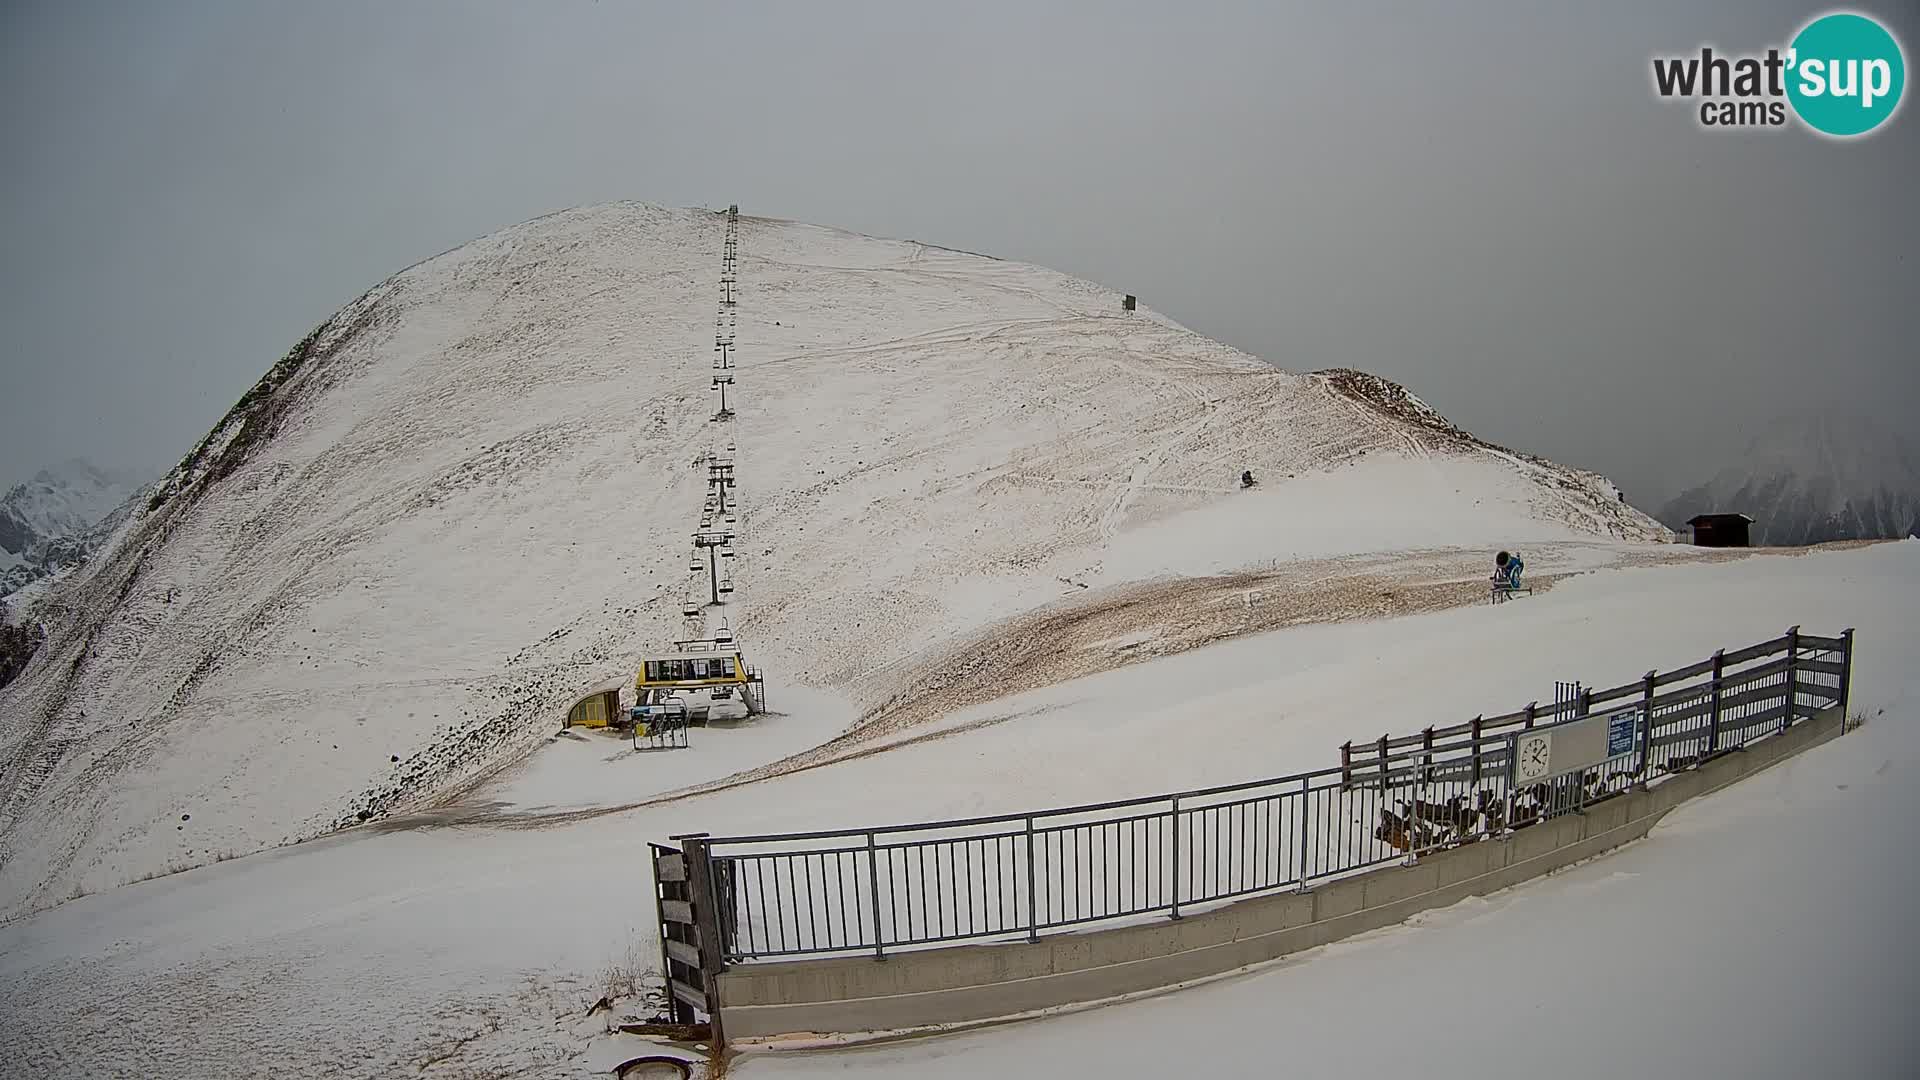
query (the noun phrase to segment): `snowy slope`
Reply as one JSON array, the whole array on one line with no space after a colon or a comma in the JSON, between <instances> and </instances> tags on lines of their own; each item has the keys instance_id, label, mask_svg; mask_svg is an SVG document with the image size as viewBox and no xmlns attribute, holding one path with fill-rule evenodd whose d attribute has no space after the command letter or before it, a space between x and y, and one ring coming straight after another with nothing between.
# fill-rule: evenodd
<instances>
[{"instance_id":1,"label":"snowy slope","mask_svg":"<svg viewBox=\"0 0 1920 1080\"><path fill-rule=\"evenodd\" d=\"M1090 602L1151 577L1223 571L1321 552L1667 536L1601 479L1488 446L1409 406L1397 386L1344 373L1291 375L1121 303L1119 294L1036 267L770 219L741 219L736 421L711 425L710 356L723 230L721 215L621 204L566 212L510 228L413 267L373 289L299 342L167 478L105 553L35 604L50 637L0 703L0 912L16 912L169 868L196 865L424 804L518 758L553 731L571 700L687 630L679 608L693 590L685 543L705 485L697 458L722 432L739 443L741 514L732 623L773 685L823 686L864 715L915 684L952 641L1052 604ZM1234 490L1242 468L1262 478L1254 494Z\"/></svg>"},{"instance_id":2,"label":"snowy slope","mask_svg":"<svg viewBox=\"0 0 1920 1080\"><path fill-rule=\"evenodd\" d=\"M1808 1062L1859 1062L1846 1076L1898 1076L1873 1066L1912 1044L1908 897L1920 864L1913 845L1883 838L1914 817L1920 769L1920 626L1910 616L1920 542L1585 574L1530 602L1280 630L1088 678L1003 703L1003 723L721 793L546 828L362 829L80 899L0 927L0 1044L24 1075L53 1078L134 1075L157 1080L246 1075L602 1078L638 1044L602 1036L605 1014L586 1016L615 966L658 964L645 844L678 832L828 827L1006 812L1249 779L1332 764L1338 743L1359 733L1454 722L1549 694L1557 678L1607 685L1804 624L1810 630L1859 629L1852 702L1872 719L1859 731L1683 810L1646 842L1563 875L1283 964L1268 975L1077 1016L847 1054L744 1059L730 1075L979 1076L1031 1077L1205 1075L1351 1076L1357 1046L1384 1070L1415 1064L1438 1076L1537 1076L1543 1045L1569 1075L1729 1076L1826 1074ZM636 789L679 766L658 754L626 761ZM1590 1034L1616 1018L1632 1040L1624 1051Z\"/></svg>"},{"instance_id":3,"label":"snowy slope","mask_svg":"<svg viewBox=\"0 0 1920 1080\"><path fill-rule=\"evenodd\" d=\"M1681 493L1660 510L1661 519L1677 530L1698 513L1741 512L1755 519L1751 537L1756 544L1796 545L1838 540L1920 536L1920 449L1901 433L1887 429L1864 416L1809 414L1779 419L1762 427L1740 460L1704 484Z\"/></svg>"}]
</instances>

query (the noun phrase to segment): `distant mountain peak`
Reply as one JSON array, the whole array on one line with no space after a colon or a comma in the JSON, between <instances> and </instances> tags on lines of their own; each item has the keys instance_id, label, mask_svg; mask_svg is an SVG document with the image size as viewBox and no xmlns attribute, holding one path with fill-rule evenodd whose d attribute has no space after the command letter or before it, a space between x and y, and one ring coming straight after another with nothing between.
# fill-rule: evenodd
<instances>
[{"instance_id":1,"label":"distant mountain peak","mask_svg":"<svg viewBox=\"0 0 1920 1080\"><path fill-rule=\"evenodd\" d=\"M1787 472L1830 478L1841 492L1886 488L1892 490L1920 490L1920 451L1909 438L1864 414L1842 410L1827 410L1781 417L1763 426L1749 444L1741 462L1722 472L1742 473Z\"/></svg>"},{"instance_id":2,"label":"distant mountain peak","mask_svg":"<svg viewBox=\"0 0 1920 1080\"><path fill-rule=\"evenodd\" d=\"M1766 545L1798 545L1845 539L1894 538L1920 534L1920 450L1910 438L1859 412L1843 409L1811 410L1777 419L1761 427L1740 462L1721 470L1712 479L1673 498L1658 515L1670 527L1683 528L1687 520L1700 513L1739 512L1754 518L1753 541Z\"/></svg>"},{"instance_id":3,"label":"distant mountain peak","mask_svg":"<svg viewBox=\"0 0 1920 1080\"><path fill-rule=\"evenodd\" d=\"M102 467L83 457L74 457L39 469L32 477L32 483L66 487L79 490L91 488L122 488L130 490L150 482L157 475L150 470Z\"/></svg>"},{"instance_id":4,"label":"distant mountain peak","mask_svg":"<svg viewBox=\"0 0 1920 1080\"><path fill-rule=\"evenodd\" d=\"M120 519L117 512L154 477L138 470L103 468L81 458L73 458L38 470L33 476L0 495L0 596L7 595L35 580L57 573L84 559L102 537L98 535L101 524Z\"/></svg>"}]
</instances>

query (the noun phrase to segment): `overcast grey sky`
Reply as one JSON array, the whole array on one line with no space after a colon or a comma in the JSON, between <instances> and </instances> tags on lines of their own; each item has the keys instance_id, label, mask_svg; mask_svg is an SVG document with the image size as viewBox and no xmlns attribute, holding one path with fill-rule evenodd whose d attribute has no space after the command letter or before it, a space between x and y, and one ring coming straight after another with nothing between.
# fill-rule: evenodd
<instances>
[{"instance_id":1,"label":"overcast grey sky","mask_svg":"<svg viewBox=\"0 0 1920 1080\"><path fill-rule=\"evenodd\" d=\"M723 205L1035 261L1134 293L1189 325L1295 371L1354 365L1397 379L1482 436L1609 473L1643 506L1722 465L1760 420L1784 411L1845 406L1912 426L1920 320L1919 115L1911 101L1881 134L1844 144L1792 130L1739 134L1703 133L1688 106L1655 99L1647 70L1653 53L1765 50L1825 6L1777 3L1117 4L161 3L12 3L0 7L0 136L6 249L0 304L0 483L76 453L105 464L168 467L288 346L340 305L399 268L494 229L558 208L625 197L677 205ZM1914 63L1920 18L1911 2L1860 5L1894 28Z\"/></svg>"}]
</instances>

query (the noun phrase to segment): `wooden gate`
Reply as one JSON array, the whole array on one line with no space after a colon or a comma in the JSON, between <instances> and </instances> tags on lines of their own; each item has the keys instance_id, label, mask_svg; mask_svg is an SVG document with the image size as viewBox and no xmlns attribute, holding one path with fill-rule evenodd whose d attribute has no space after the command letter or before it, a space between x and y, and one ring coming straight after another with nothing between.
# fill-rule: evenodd
<instances>
[{"instance_id":1,"label":"wooden gate","mask_svg":"<svg viewBox=\"0 0 1920 1080\"><path fill-rule=\"evenodd\" d=\"M693 1024L705 1016L716 1051L725 1044L715 977L725 969L723 944L720 935L720 911L705 839L706 833L672 837L683 845L681 849L650 843L667 998L674 1023Z\"/></svg>"}]
</instances>

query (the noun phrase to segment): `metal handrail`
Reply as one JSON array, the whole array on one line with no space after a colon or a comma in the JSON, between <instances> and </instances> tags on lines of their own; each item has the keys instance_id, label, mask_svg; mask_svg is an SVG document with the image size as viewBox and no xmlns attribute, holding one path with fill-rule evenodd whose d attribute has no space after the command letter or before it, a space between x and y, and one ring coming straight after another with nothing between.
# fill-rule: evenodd
<instances>
[{"instance_id":1,"label":"metal handrail","mask_svg":"<svg viewBox=\"0 0 1920 1080\"><path fill-rule=\"evenodd\" d=\"M1362 746L1386 752L1344 761L1342 766L1173 792L1021 812L837 829L714 837L702 841L701 854L718 876L724 960L871 950L1024 934L1159 912L1179 917L1182 908L1344 876L1447 844L1489 836L1579 808L1771 734L1829 704L1845 704L1853 631L1831 639L1796 631L1680 670L1713 676L1704 682L1655 693L1676 681L1651 672L1631 685L1638 698L1593 711L1592 692L1555 710L1529 706L1496 726L1484 720ZM1634 710L1636 754L1545 783L1518 787L1509 781L1510 748L1529 720L1534 731ZM1786 657L1735 670L1729 667L1784 652Z\"/></svg>"}]
</instances>

